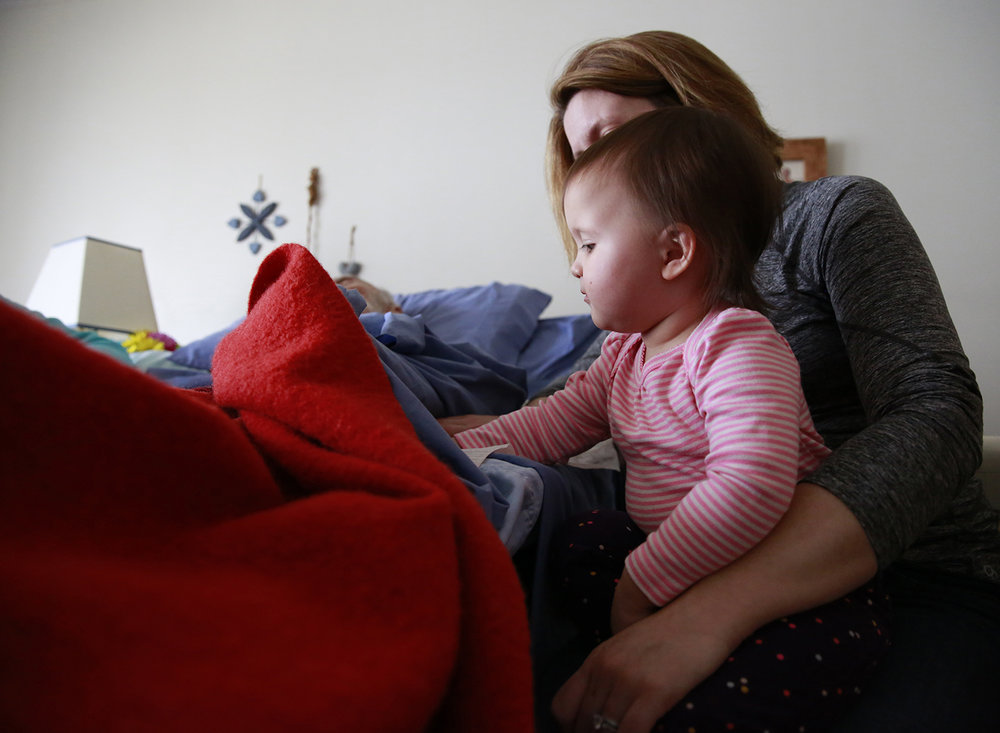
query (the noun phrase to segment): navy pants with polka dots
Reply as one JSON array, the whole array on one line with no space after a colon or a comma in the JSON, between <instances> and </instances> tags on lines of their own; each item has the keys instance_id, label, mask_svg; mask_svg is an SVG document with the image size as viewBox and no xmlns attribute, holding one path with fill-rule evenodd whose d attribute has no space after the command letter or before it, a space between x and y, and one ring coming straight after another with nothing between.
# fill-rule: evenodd
<instances>
[{"instance_id":1,"label":"navy pants with polka dots","mask_svg":"<svg viewBox=\"0 0 1000 733\"><path fill-rule=\"evenodd\" d=\"M723 665L660 720L653 731L668 733L712 733L716 731L746 731L775 733L829 731L864 687L890 642L886 622L890 610L885 594L872 585L858 590L830 604L772 622L744 641ZM646 539L644 533L623 511L599 510L573 518L554 538L551 569L566 609L593 647L610 636L609 617L615 585L622 572L626 556Z\"/></svg>"}]
</instances>

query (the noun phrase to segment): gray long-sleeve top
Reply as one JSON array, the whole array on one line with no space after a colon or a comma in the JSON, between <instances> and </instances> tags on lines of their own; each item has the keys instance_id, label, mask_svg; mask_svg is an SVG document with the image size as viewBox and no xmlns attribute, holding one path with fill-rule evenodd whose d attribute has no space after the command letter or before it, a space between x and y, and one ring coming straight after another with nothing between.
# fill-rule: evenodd
<instances>
[{"instance_id":1,"label":"gray long-sleeve top","mask_svg":"<svg viewBox=\"0 0 1000 733\"><path fill-rule=\"evenodd\" d=\"M771 320L790 343L800 363L805 393L817 427L834 453L811 478L843 500L862 524L882 567L898 559L1000 581L1000 540L996 515L985 501L979 482L971 478L982 458L982 398L928 258L917 236L890 192L878 182L858 177L835 177L787 185L782 223L757 267L758 287L772 305Z\"/></svg>"}]
</instances>

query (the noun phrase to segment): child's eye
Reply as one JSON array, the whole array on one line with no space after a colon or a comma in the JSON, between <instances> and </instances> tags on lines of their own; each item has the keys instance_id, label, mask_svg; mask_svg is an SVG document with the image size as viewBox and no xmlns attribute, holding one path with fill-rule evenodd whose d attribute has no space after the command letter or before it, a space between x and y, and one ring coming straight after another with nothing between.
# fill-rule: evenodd
<instances>
[{"instance_id":1,"label":"child's eye","mask_svg":"<svg viewBox=\"0 0 1000 733\"><path fill-rule=\"evenodd\" d=\"M593 243L586 243L580 245L580 249L587 253L591 252L596 245Z\"/></svg>"}]
</instances>

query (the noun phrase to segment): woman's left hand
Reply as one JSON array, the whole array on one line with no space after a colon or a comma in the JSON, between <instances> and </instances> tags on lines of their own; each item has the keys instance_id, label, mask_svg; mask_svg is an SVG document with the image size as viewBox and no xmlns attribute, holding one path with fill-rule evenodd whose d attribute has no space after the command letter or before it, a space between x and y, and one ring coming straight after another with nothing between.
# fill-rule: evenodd
<instances>
[{"instance_id":1,"label":"woman's left hand","mask_svg":"<svg viewBox=\"0 0 1000 733\"><path fill-rule=\"evenodd\" d=\"M703 623L694 622L675 612L671 604L624 629L597 647L554 697L552 709L556 719L566 733L584 733L594 730L594 716L599 715L618 724L618 733L648 733L659 719L724 662L736 645L717 630L699 631Z\"/></svg>"},{"instance_id":2,"label":"woman's left hand","mask_svg":"<svg viewBox=\"0 0 1000 733\"><path fill-rule=\"evenodd\" d=\"M658 720L724 663L744 638L769 621L829 602L868 581L877 571L876 557L859 522L841 500L816 484L800 483L790 509L767 538L742 557L700 581L653 614L628 626L597 647L555 696L551 709L564 731L579 733L594 730L594 714L618 723L618 733L648 733Z\"/></svg>"}]
</instances>

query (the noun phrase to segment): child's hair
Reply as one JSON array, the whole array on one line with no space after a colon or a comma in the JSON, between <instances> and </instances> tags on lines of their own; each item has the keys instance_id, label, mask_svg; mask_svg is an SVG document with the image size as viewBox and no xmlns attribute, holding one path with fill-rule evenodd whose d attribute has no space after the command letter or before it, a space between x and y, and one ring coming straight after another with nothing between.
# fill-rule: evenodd
<instances>
[{"instance_id":1,"label":"child's hair","mask_svg":"<svg viewBox=\"0 0 1000 733\"><path fill-rule=\"evenodd\" d=\"M553 113L550 123L546 148L546 179L551 203L569 261L575 257L576 247L565 225L562 207L562 198L565 179L574 157L565 133L563 119L568 105L575 94L588 89L597 89L624 96L645 98L656 107L688 106L712 110L733 117L772 154L772 165L777 172L781 167L782 138L768 125L752 92L740 77L719 57L699 42L683 34L666 31L646 31L624 37L603 39L586 45L575 53L551 87L550 97Z\"/></svg>"},{"instance_id":2,"label":"child's hair","mask_svg":"<svg viewBox=\"0 0 1000 733\"><path fill-rule=\"evenodd\" d=\"M707 110L690 107L669 107L642 114L596 141L580 155L568 172L566 185L585 172L607 178L626 187L640 209L661 229L680 222L692 229L703 252L711 259L704 290L708 306L722 302L764 312L766 304L754 285L753 272L757 260L770 239L782 207L782 190L770 153L732 119Z\"/></svg>"}]
</instances>

